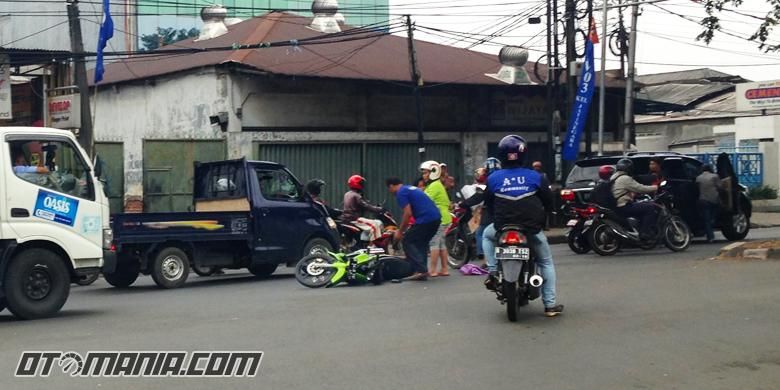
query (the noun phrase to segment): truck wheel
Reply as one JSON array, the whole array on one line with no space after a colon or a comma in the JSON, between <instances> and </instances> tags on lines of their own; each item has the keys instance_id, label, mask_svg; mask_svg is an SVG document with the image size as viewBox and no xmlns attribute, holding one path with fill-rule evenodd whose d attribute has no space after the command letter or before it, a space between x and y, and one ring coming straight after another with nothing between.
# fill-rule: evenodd
<instances>
[{"instance_id":1,"label":"truck wheel","mask_svg":"<svg viewBox=\"0 0 780 390\"><path fill-rule=\"evenodd\" d=\"M326 253L333 250L333 248L327 240L319 238L313 238L307 242L304 248L301 258L314 254L321 253Z\"/></svg>"},{"instance_id":2,"label":"truck wheel","mask_svg":"<svg viewBox=\"0 0 780 390\"><path fill-rule=\"evenodd\" d=\"M117 288L127 288L135 282L139 275L139 265L134 258L128 262L122 262L118 263L115 272L111 273L104 273L103 275L105 280L111 285Z\"/></svg>"},{"instance_id":3,"label":"truck wheel","mask_svg":"<svg viewBox=\"0 0 780 390\"><path fill-rule=\"evenodd\" d=\"M87 286L92 284L99 278L100 272L94 272L87 275L81 276L80 275L75 283L81 286Z\"/></svg>"},{"instance_id":4,"label":"truck wheel","mask_svg":"<svg viewBox=\"0 0 780 390\"><path fill-rule=\"evenodd\" d=\"M279 264L253 264L248 267L249 271L254 275L258 277L267 277L273 274L277 268Z\"/></svg>"},{"instance_id":5,"label":"truck wheel","mask_svg":"<svg viewBox=\"0 0 780 390\"><path fill-rule=\"evenodd\" d=\"M70 288L70 274L61 257L49 250L37 248L33 248L22 252L15 257L8 266L4 283L8 308L14 315L22 319L33 319L47 317L57 313L65 303L68 297Z\"/></svg>"},{"instance_id":6,"label":"truck wheel","mask_svg":"<svg viewBox=\"0 0 780 390\"><path fill-rule=\"evenodd\" d=\"M186 281L190 271L190 261L186 253L180 249L175 247L168 247L158 252L154 260L153 266L153 270L151 275L154 281L159 287L168 289L181 287Z\"/></svg>"}]
</instances>

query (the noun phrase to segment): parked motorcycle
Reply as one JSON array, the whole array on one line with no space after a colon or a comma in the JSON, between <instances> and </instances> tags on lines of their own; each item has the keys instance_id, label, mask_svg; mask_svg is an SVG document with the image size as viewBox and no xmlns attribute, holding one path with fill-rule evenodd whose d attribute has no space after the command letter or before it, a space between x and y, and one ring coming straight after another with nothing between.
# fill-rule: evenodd
<instances>
[{"instance_id":1,"label":"parked motorcycle","mask_svg":"<svg viewBox=\"0 0 780 390\"><path fill-rule=\"evenodd\" d=\"M472 232L468 225L472 217L472 210L469 208L456 208L452 214L452 222L445 232L445 242L448 252L448 262L450 267L458 269L477 257L476 246L475 232Z\"/></svg>"},{"instance_id":2,"label":"parked motorcycle","mask_svg":"<svg viewBox=\"0 0 780 390\"><path fill-rule=\"evenodd\" d=\"M496 293L499 301L506 306L508 319L513 322L517 321L517 311L519 307L528 305L529 301L536 299L540 296L543 279L539 274L536 263L536 256L528 242L527 236L516 226L505 226L497 234L496 258L498 262L499 270Z\"/></svg>"},{"instance_id":3,"label":"parked motorcycle","mask_svg":"<svg viewBox=\"0 0 780 390\"><path fill-rule=\"evenodd\" d=\"M648 202L656 206L657 219L650 238L646 239L640 238L639 229L640 221L635 218L624 218L615 211L604 207L596 206L597 212L593 220L593 225L588 236L590 245L595 252L603 256L613 255L619 250L622 244L627 244L637 246L643 249L651 249L655 247L661 242L669 249L676 252L686 250L690 244L692 235L689 227L673 208L673 198L670 192L664 189L666 182L663 182L659 191L653 198L639 201Z\"/></svg>"},{"instance_id":4,"label":"parked motorcycle","mask_svg":"<svg viewBox=\"0 0 780 390\"><path fill-rule=\"evenodd\" d=\"M401 260L396 257L387 255L382 248L370 248L355 251L351 253L340 253L332 252L312 254L303 258L298 262L295 272L296 279L300 284L311 288L332 287L344 282L351 284L373 283L377 285L382 283L384 279L381 271L382 262L388 259Z\"/></svg>"}]
</instances>

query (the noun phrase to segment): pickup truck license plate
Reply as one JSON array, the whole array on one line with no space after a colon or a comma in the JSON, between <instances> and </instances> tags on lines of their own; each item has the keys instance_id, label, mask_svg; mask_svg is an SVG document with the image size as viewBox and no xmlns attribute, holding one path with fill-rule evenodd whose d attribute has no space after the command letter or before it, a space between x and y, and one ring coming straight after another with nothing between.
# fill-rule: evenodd
<instances>
[{"instance_id":1,"label":"pickup truck license plate","mask_svg":"<svg viewBox=\"0 0 780 390\"><path fill-rule=\"evenodd\" d=\"M496 247L496 258L500 260L530 260L530 249L525 247Z\"/></svg>"},{"instance_id":2,"label":"pickup truck license plate","mask_svg":"<svg viewBox=\"0 0 780 390\"><path fill-rule=\"evenodd\" d=\"M572 219L568 221L566 225L568 227L573 227L577 225L578 221L577 219Z\"/></svg>"}]
</instances>

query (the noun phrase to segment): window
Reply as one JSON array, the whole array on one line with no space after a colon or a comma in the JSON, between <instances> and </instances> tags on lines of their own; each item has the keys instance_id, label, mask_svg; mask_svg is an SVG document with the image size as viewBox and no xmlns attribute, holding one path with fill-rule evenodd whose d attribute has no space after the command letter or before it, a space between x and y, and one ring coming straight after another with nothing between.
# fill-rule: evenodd
<instances>
[{"instance_id":1,"label":"window","mask_svg":"<svg viewBox=\"0 0 780 390\"><path fill-rule=\"evenodd\" d=\"M214 163L212 164L205 164L195 170L195 191L194 196L196 200L205 200L228 199L242 198L246 197L246 190L243 165L240 163Z\"/></svg>"},{"instance_id":2,"label":"window","mask_svg":"<svg viewBox=\"0 0 780 390\"><path fill-rule=\"evenodd\" d=\"M78 150L67 140L47 141L23 140L10 142L13 171L16 176L23 180L42 187L72 196L86 199L94 200L94 188L89 174L90 170L83 160Z\"/></svg>"},{"instance_id":3,"label":"window","mask_svg":"<svg viewBox=\"0 0 780 390\"><path fill-rule=\"evenodd\" d=\"M272 170L256 169L257 176L261 193L263 197L269 200L294 201L300 200L301 196L299 185L287 170Z\"/></svg>"}]
</instances>

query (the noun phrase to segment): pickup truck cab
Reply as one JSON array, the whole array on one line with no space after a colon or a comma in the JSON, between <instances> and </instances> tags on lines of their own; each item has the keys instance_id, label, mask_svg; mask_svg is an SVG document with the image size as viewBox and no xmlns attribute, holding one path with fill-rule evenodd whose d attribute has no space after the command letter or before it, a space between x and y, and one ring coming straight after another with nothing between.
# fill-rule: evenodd
<instances>
[{"instance_id":1,"label":"pickup truck cab","mask_svg":"<svg viewBox=\"0 0 780 390\"><path fill-rule=\"evenodd\" d=\"M235 269L246 268L253 274L263 277L272 274L280 264L294 265L303 256L320 251L328 251L338 247L339 238L335 223L325 212L306 195L299 181L281 164L241 159L217 162L195 164L194 193L194 212L119 214L113 216L114 238L118 261L115 269L103 269L105 279L115 287L126 287L132 284L140 274L151 275L158 287L175 288L185 284L191 269L201 275L207 275L217 269Z\"/></svg>"},{"instance_id":2,"label":"pickup truck cab","mask_svg":"<svg viewBox=\"0 0 780 390\"><path fill-rule=\"evenodd\" d=\"M60 310L68 298L71 283L85 276L98 272L105 262L110 263L114 258L110 248L112 234L109 224L109 203L98 178L101 173L94 170L88 156L69 131L44 128L0 127L0 240L0 312L6 308L19 318L30 319L51 316Z\"/></svg>"}]
</instances>

